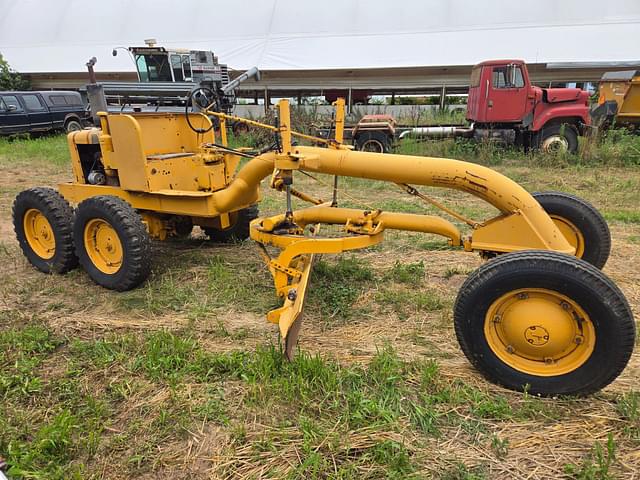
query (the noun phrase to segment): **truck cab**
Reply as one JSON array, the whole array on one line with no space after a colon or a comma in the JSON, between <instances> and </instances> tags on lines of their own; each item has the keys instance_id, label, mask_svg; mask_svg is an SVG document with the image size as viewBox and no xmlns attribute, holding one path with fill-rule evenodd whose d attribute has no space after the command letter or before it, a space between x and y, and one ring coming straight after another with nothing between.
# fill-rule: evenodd
<instances>
[{"instance_id":1,"label":"truck cab","mask_svg":"<svg viewBox=\"0 0 640 480\"><path fill-rule=\"evenodd\" d=\"M82 129L90 123L89 116L79 93L72 91L1 91L0 96L0 135L11 135L25 133L37 133L62 130L69 132Z\"/></svg>"},{"instance_id":2,"label":"truck cab","mask_svg":"<svg viewBox=\"0 0 640 480\"><path fill-rule=\"evenodd\" d=\"M478 135L492 137L496 135L515 136L515 142L530 146L550 147L552 145L575 152L577 148L577 136L584 134L585 128L591 123L589 112L589 93L577 88L541 88L531 84L526 64L521 60L491 60L480 63L473 68L471 75L466 119L475 124L475 130Z\"/></svg>"}]
</instances>

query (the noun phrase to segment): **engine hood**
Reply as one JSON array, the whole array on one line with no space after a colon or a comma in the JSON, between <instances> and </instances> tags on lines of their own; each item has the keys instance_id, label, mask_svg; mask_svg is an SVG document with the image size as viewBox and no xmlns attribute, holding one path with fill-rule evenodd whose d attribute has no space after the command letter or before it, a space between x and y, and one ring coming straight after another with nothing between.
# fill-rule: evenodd
<instances>
[{"instance_id":1,"label":"engine hood","mask_svg":"<svg viewBox=\"0 0 640 480\"><path fill-rule=\"evenodd\" d=\"M546 89L543 89L544 100L548 103L554 103L578 101L587 101L589 96L588 92L578 88L550 88Z\"/></svg>"}]
</instances>

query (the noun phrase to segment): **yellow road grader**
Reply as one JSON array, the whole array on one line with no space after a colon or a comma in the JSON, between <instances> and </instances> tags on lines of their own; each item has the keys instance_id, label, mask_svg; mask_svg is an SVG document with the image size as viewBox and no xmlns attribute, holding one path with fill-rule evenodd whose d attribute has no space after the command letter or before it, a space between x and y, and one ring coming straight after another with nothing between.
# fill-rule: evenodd
<instances>
[{"instance_id":1,"label":"yellow road grader","mask_svg":"<svg viewBox=\"0 0 640 480\"><path fill-rule=\"evenodd\" d=\"M18 194L13 207L15 231L23 252L32 265L43 272L65 273L80 264L98 285L123 292L144 282L151 270L150 240L190 232L194 225L200 226L211 239L221 241L251 237L255 240L271 274L282 306L267 313L267 321L277 324L287 357L294 356L314 255L354 250L380 244L388 228L440 235L448 239L449 245L482 255L487 261L464 281L456 300L453 314L457 338L466 357L488 379L509 388L544 395L586 395L611 383L625 369L635 342L635 323L627 301L615 284L601 271L610 253L610 236L607 224L594 207L575 196L557 192L531 194L510 179L486 167L457 160L355 151L343 143L344 101L336 101L334 138L313 138L292 130L288 101L279 103L276 127L206 109L200 112L116 114L100 113L100 127L71 133L68 137L74 180L54 189L33 187ZM429 202L468 226L463 231L444 217L338 207L338 176L346 176L392 182L420 201ZM422 192L422 186L456 189L495 206L500 214L480 223L466 218ZM225 134L228 121L238 121L273 131L274 144L260 151L230 147ZM335 175L332 200L325 203L293 186L297 173ZM256 205L264 178L283 195L283 213L259 219ZM321 236L320 224L334 225L342 234ZM292 209L292 196L310 203L308 208ZM218 140L210 118L215 118L220 131Z\"/></svg>"}]
</instances>

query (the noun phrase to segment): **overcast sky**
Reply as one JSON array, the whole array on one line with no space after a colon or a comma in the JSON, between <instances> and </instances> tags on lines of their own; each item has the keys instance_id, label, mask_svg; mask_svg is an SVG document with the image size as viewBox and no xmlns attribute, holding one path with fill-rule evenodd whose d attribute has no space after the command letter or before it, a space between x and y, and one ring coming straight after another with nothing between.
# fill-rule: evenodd
<instances>
[{"instance_id":1,"label":"overcast sky","mask_svg":"<svg viewBox=\"0 0 640 480\"><path fill-rule=\"evenodd\" d=\"M256 65L263 69L313 69L451 65L467 65L491 58L521 58L529 62L630 62L640 60L640 0L539 0L532 2L505 0L327 0L318 3L295 0L111 0L107 2L88 3L84 0L0 0L0 51L16 70L24 72L84 72L84 64L92 55L98 58L97 71L125 71L135 69L131 60L122 49L116 58L111 55L112 47L142 45L145 38L156 38L161 46L212 50L232 68L243 69Z\"/></svg>"}]
</instances>

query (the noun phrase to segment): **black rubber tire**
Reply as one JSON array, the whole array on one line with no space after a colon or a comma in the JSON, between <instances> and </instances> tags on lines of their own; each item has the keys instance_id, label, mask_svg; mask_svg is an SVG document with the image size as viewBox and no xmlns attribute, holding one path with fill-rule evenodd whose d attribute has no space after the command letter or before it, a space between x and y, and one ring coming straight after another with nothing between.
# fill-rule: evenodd
<instances>
[{"instance_id":1,"label":"black rubber tire","mask_svg":"<svg viewBox=\"0 0 640 480\"><path fill-rule=\"evenodd\" d=\"M557 135L562 136L567 142L568 146L567 148L569 153L575 154L578 149L578 134L576 130L572 125L566 124L552 124L554 125L544 126L538 135L538 148L542 150L544 142L550 137Z\"/></svg>"},{"instance_id":2,"label":"black rubber tire","mask_svg":"<svg viewBox=\"0 0 640 480\"><path fill-rule=\"evenodd\" d=\"M88 198L78 205L74 230L74 239L76 247L76 252L80 263L94 282L106 288L120 291L124 291L132 289L144 282L150 274L151 266L151 250L149 234L141 217L132 207L129 203L115 196L97 196ZM83 238L86 224L93 219L102 219L109 223L117 233L123 248L123 258L121 266L115 273L111 274L103 272L96 267L87 253Z\"/></svg>"},{"instance_id":3,"label":"black rubber tire","mask_svg":"<svg viewBox=\"0 0 640 480\"><path fill-rule=\"evenodd\" d=\"M83 129L82 125L79 121L75 120L70 120L65 123L65 131L68 133L75 131L78 131Z\"/></svg>"},{"instance_id":4,"label":"black rubber tire","mask_svg":"<svg viewBox=\"0 0 640 480\"><path fill-rule=\"evenodd\" d=\"M202 228L209 237L211 241L222 243L229 243L242 241L250 237L250 225L251 221L257 218L259 214L257 205L253 205L244 209L232 213L231 216L232 225L226 229L222 230L210 227Z\"/></svg>"},{"instance_id":5,"label":"black rubber tire","mask_svg":"<svg viewBox=\"0 0 640 480\"><path fill-rule=\"evenodd\" d=\"M576 196L561 192L536 192L531 195L537 200L546 212L551 215L556 215L570 221L581 232L584 239L584 251L581 258L602 270L608 259L611 249L611 235L606 221L597 209L588 202Z\"/></svg>"},{"instance_id":6,"label":"black rubber tire","mask_svg":"<svg viewBox=\"0 0 640 480\"><path fill-rule=\"evenodd\" d=\"M78 262L75 252L73 238L74 210L64 198L57 191L50 188L39 187L22 191L17 196L14 202L12 211L15 234L24 255L33 266L44 273L65 273L76 267ZM24 214L31 209L37 209L44 215L51 225L56 245L55 253L51 259L43 259L30 246L25 236L24 225Z\"/></svg>"},{"instance_id":7,"label":"black rubber tire","mask_svg":"<svg viewBox=\"0 0 640 480\"><path fill-rule=\"evenodd\" d=\"M489 380L508 388L545 396L566 395L585 395L598 391L610 383L622 372L629 360L635 343L635 325L632 313L624 296L615 284L602 272L586 262L568 255L545 251L523 251L503 255L486 263L468 277L461 288L454 306L454 321L457 338L464 353L471 363ZM521 288L543 288L561 293L576 302L590 317L595 329L596 340L593 353L581 366L568 373L555 376L541 376L524 373L513 368L500 360L490 348L484 333L485 315L492 303L502 295Z\"/></svg>"},{"instance_id":8,"label":"black rubber tire","mask_svg":"<svg viewBox=\"0 0 640 480\"><path fill-rule=\"evenodd\" d=\"M391 149L391 142L388 134L381 131L369 131L365 130L357 133L355 139L357 150L362 151L367 148L367 145L374 144L380 147L379 148L378 153L388 153ZM368 151L375 151L373 150L365 150Z\"/></svg>"}]
</instances>

